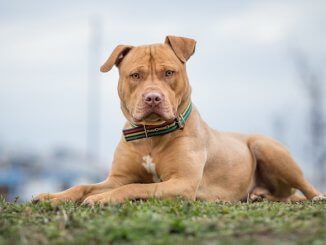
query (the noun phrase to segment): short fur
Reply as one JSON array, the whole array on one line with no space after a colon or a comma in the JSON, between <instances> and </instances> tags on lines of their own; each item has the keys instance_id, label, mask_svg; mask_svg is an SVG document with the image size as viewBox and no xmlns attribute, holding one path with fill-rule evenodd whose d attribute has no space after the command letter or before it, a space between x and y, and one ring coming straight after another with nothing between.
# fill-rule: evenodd
<instances>
[{"instance_id":1,"label":"short fur","mask_svg":"<svg viewBox=\"0 0 326 245\"><path fill-rule=\"evenodd\" d=\"M166 135L128 142L122 137L116 149L111 171L107 179L97 184L75 186L65 191L53 194L41 194L34 199L38 201L49 200L56 203L65 200L79 201L87 204L102 203L119 203L127 200L155 198L172 198L181 197L188 200L226 201L255 200L263 198L275 201L282 201L310 199L324 199L325 195L318 192L304 177L302 172L289 153L282 145L271 138L259 135L219 132L209 127L202 119L197 109L193 106L193 110L183 130L178 130ZM164 44L158 44L135 47L127 45L119 45L101 68L101 72L108 72L115 64L119 69L120 77L118 87L119 96L121 100L121 109L127 120L124 128L131 128L130 122L140 124L159 124L172 120L183 111L191 100L191 88L188 81L185 63L194 52L196 43L193 39L180 37L168 36ZM158 113L151 114L152 107L147 106L143 95L153 91L159 93L163 100L158 109ZM144 167L144 156L149 156L155 169L159 183L154 183L153 174ZM295 189L300 190L305 197L293 193ZM171 76L166 71L174 71Z\"/></svg>"}]
</instances>

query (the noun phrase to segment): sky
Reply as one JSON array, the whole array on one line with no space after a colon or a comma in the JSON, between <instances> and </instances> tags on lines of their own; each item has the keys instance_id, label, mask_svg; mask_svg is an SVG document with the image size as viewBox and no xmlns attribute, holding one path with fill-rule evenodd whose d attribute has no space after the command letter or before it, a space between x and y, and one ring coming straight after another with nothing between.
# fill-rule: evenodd
<instances>
[{"instance_id":1,"label":"sky","mask_svg":"<svg viewBox=\"0 0 326 245\"><path fill-rule=\"evenodd\" d=\"M104 74L99 74L99 68L117 44L137 45L163 42L166 35L173 35L189 37L197 40L196 52L187 63L188 74L193 90L193 102L199 109L202 116L212 127L222 131L237 131L247 133L259 133L276 137L289 148L304 169L309 170L309 159L304 152L307 146L307 131L306 118L308 105L305 92L300 82L294 62L294 53L302 52L313 67L325 72L326 62L326 34L325 30L326 16L326 1L142 1L11 1L0 0L0 144L8 148L17 149L28 149L39 152L47 152L56 147L64 146L83 152L87 146L87 92L89 77L98 81L101 93L98 97L100 101L100 155L102 164L109 165L116 145L120 138L124 119L120 109L117 88L118 73L116 69ZM93 22L97 22L98 37L95 41L99 51L98 59L91 62L90 44Z\"/></svg>"}]
</instances>

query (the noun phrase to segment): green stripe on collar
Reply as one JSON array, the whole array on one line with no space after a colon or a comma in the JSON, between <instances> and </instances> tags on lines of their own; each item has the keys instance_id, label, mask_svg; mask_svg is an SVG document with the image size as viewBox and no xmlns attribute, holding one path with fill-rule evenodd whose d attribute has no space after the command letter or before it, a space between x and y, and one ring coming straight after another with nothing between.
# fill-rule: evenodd
<instances>
[{"instance_id":1,"label":"green stripe on collar","mask_svg":"<svg viewBox=\"0 0 326 245\"><path fill-rule=\"evenodd\" d=\"M131 141L144 138L148 138L150 137L164 135L179 129L181 130L184 128L185 124L191 113L192 109L192 103L191 101L185 110L185 111L178 116L172 123L165 123L161 125L137 125L131 124L133 128L125 129L123 130L123 134L126 140L127 141Z\"/></svg>"}]
</instances>

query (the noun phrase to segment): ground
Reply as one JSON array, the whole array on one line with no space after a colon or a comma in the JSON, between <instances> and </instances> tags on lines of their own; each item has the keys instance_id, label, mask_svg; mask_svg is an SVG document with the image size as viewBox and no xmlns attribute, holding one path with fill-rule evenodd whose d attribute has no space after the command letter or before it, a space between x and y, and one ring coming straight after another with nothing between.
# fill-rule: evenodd
<instances>
[{"instance_id":1,"label":"ground","mask_svg":"<svg viewBox=\"0 0 326 245\"><path fill-rule=\"evenodd\" d=\"M1 198L0 203L0 244L46 244L50 243L59 244L71 243L78 244L187 244L236 244L278 244L282 243L289 244L326 244L326 201L313 202L309 201L294 204L262 202L258 203L226 203L188 202L180 200L172 201L151 200L147 201L127 202L120 205L112 205L104 207L86 207L71 203L66 203L57 207L53 207L48 203L30 204L7 203Z\"/></svg>"}]
</instances>

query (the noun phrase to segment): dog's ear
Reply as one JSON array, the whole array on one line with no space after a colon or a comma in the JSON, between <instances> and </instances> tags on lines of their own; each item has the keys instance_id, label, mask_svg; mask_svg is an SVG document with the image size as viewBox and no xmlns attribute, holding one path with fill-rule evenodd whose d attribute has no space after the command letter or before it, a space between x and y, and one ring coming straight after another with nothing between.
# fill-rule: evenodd
<instances>
[{"instance_id":1,"label":"dog's ear","mask_svg":"<svg viewBox=\"0 0 326 245\"><path fill-rule=\"evenodd\" d=\"M194 39L182 37L172 36L167 36L165 40L165 43L171 46L171 47L178 58L184 63L192 56L195 51L196 42Z\"/></svg>"},{"instance_id":2,"label":"dog's ear","mask_svg":"<svg viewBox=\"0 0 326 245\"><path fill-rule=\"evenodd\" d=\"M114 65L119 66L119 65L122 60L133 47L134 46L124 45L118 45L113 51L109 57L103 65L101 66L100 71L103 72L107 72L111 70Z\"/></svg>"}]
</instances>

